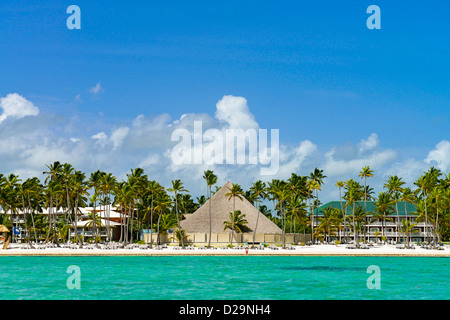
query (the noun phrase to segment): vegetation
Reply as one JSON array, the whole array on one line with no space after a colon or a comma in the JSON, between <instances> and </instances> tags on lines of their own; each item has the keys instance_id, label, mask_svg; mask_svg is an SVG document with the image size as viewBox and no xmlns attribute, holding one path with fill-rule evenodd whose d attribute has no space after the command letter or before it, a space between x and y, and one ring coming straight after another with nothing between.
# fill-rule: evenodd
<instances>
[{"instance_id":1,"label":"vegetation","mask_svg":"<svg viewBox=\"0 0 450 320\"><path fill-rule=\"evenodd\" d=\"M46 166L45 177L43 183L37 178L30 178L23 181L16 174L0 175L0 223L12 230L20 224L24 225L22 237L27 242L45 241L57 244L65 241L80 242L86 241L86 236L77 232L81 215L80 207L92 207L91 213L84 218L95 242L112 240L110 219L100 219L99 212L109 217L111 205L120 213L120 237L116 241L125 244L138 241L142 229L152 230L150 239L159 243L161 233L174 232L183 247L186 240L180 222L188 213L192 213L209 199L218 189L212 190L218 179L212 170L205 171L203 176L207 189L206 195L201 195L194 200L179 180L172 180L170 188L165 188L156 181L150 180L141 168L132 169L121 182L111 174L98 170L87 175L69 164L57 162ZM364 184L352 179L335 183L339 193L340 208L320 208L323 212L318 216L320 206L319 193L326 177L322 171L316 168L308 175L303 176L293 173L287 180L256 181L245 192L239 184L232 184L225 196L233 203L233 210L223 227L237 233L253 230L253 243L260 219L259 214L255 225L247 225L244 212L237 211L235 204L245 198L254 204L260 212L277 224L282 230L282 246L285 247L285 233L295 233L311 234L314 241L330 242L334 238L344 244L350 235L354 236L358 247L360 240L366 241L367 223L378 221L384 226L392 222L395 215L399 232L396 238L408 244L418 225L424 223L428 225L425 237L427 242L450 241L450 177L433 166L415 181L409 188L399 176L389 176L384 185L384 190L375 195L367 180L375 175L368 165L358 173ZM405 212L408 203L415 206L418 218L410 222L407 215L400 217L399 212L403 204ZM374 199L375 210L368 212L366 203ZM375 234L377 238L386 239L385 228L381 228L384 232ZM106 230L106 236L100 234L100 229ZM19 213L24 221L18 221ZM211 223L211 208L208 223ZM48 214L42 214L44 207ZM337 234L344 235L336 239Z\"/></svg>"}]
</instances>

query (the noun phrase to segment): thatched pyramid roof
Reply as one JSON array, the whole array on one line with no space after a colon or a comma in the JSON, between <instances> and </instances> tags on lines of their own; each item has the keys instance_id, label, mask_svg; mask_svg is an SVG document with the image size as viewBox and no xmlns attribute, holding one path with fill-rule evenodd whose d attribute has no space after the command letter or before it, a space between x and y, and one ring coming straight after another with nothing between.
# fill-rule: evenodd
<instances>
[{"instance_id":1,"label":"thatched pyramid roof","mask_svg":"<svg viewBox=\"0 0 450 320\"><path fill-rule=\"evenodd\" d=\"M233 211L233 197L229 201L227 194L232 186L231 182L228 182L221 188L197 210L192 214L187 215L186 219L180 222L181 226L186 232L191 233L197 232L202 233L209 233L209 206L211 200L212 233L216 233L231 232L231 230L224 231L224 221L229 221L230 217L228 213ZM239 210L245 215L245 219L248 221L247 226L252 233L256 225L257 216L259 215L258 224L256 233L282 233L281 229L274 223L260 212L246 199L242 196L242 200L235 198L235 210Z\"/></svg>"}]
</instances>

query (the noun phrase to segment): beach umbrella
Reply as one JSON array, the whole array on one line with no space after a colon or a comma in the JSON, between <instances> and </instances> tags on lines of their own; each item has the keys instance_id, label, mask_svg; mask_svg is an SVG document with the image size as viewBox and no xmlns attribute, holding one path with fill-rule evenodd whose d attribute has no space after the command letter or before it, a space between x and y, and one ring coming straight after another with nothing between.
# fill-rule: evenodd
<instances>
[{"instance_id":1,"label":"beach umbrella","mask_svg":"<svg viewBox=\"0 0 450 320\"><path fill-rule=\"evenodd\" d=\"M6 226L2 225L0 225L0 232L5 233L6 232L10 232Z\"/></svg>"}]
</instances>

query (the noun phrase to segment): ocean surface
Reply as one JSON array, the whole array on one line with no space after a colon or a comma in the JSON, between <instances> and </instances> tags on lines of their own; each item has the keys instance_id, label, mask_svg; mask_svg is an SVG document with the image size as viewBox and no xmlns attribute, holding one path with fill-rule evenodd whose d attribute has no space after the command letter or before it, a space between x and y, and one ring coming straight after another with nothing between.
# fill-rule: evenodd
<instances>
[{"instance_id":1,"label":"ocean surface","mask_svg":"<svg viewBox=\"0 0 450 320\"><path fill-rule=\"evenodd\" d=\"M423 299L450 299L450 258L418 257L342 257L308 256L147 256L107 256L34 257L4 256L0 259L0 299L46 299L84 299L106 299L110 300L145 299L183 300L212 299L260 300L271 299L277 300L372 299L394 299L398 300ZM379 270L375 274L372 270Z\"/></svg>"}]
</instances>

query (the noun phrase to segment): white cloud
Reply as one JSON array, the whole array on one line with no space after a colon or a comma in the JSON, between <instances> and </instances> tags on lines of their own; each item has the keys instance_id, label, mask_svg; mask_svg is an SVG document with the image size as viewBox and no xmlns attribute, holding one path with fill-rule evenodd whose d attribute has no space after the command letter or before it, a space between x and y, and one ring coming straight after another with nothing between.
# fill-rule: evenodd
<instances>
[{"instance_id":1,"label":"white cloud","mask_svg":"<svg viewBox=\"0 0 450 320\"><path fill-rule=\"evenodd\" d=\"M96 85L89 90L92 94L96 95L100 94L104 92L104 89L102 87L100 82L99 81Z\"/></svg>"},{"instance_id":2,"label":"white cloud","mask_svg":"<svg viewBox=\"0 0 450 320\"><path fill-rule=\"evenodd\" d=\"M120 127L112 132L110 139L113 144L113 150L115 150L121 146L123 141L126 137L128 134L130 129L127 127Z\"/></svg>"},{"instance_id":3,"label":"white cloud","mask_svg":"<svg viewBox=\"0 0 450 320\"><path fill-rule=\"evenodd\" d=\"M434 149L429 152L426 159L424 160L427 164L432 165L435 163L437 167L445 172L449 170L450 168L450 142L446 140L443 140L437 144Z\"/></svg>"},{"instance_id":4,"label":"white cloud","mask_svg":"<svg viewBox=\"0 0 450 320\"><path fill-rule=\"evenodd\" d=\"M91 138L97 140L106 140L108 137L105 132L99 132L99 133L92 135Z\"/></svg>"},{"instance_id":5,"label":"white cloud","mask_svg":"<svg viewBox=\"0 0 450 320\"><path fill-rule=\"evenodd\" d=\"M170 140L172 132L178 128L184 128L192 132L194 121L201 121L203 133L209 129L215 129L222 133L231 128L256 129L260 128L243 97L225 96L217 102L215 118L207 114L186 113L174 121L167 113L151 117L139 114L134 120L119 126L115 124L103 124L95 127L97 131L89 132L87 128L71 121L84 121L71 119L57 123L48 115L37 115L39 110L32 105L18 109L26 112L14 113L15 122L6 121L0 125L0 163L1 173L14 172L41 177L46 165L58 160L70 162L78 169L88 173L98 169L111 172L121 179L130 168L143 167L150 178L160 181L164 185L168 185L172 179L181 179L194 196L204 193L205 187L202 178L203 170L212 169L219 177L218 185L228 181L240 183L243 188L248 188L252 182L261 179L266 181L274 178L287 179L292 172L307 176L314 166L323 169L327 177L321 195L321 201L336 200L337 189L333 186L336 180L359 179L358 174L362 167L369 165L375 172L375 176L368 181L372 187L383 186L383 180L390 174L396 174L403 177L406 182L414 181L427 168L427 164L436 165L443 170L450 169L450 141L443 140L430 150L426 158L416 158L399 159L398 155L403 156L402 152L390 149L384 149L376 133L353 142L332 147L324 151L312 141L301 139L295 145L286 145L279 141L279 172L273 176L261 176L260 169L268 165L228 165L224 164L176 165L171 161L170 152L176 143ZM23 105L27 105L27 100L18 96L12 96ZM24 114L37 116L20 118ZM203 142L204 147L211 142ZM71 130L64 130L70 126ZM198 148L193 152L200 152ZM9 97L8 101L15 100Z\"/></svg>"},{"instance_id":6,"label":"white cloud","mask_svg":"<svg viewBox=\"0 0 450 320\"><path fill-rule=\"evenodd\" d=\"M6 97L0 98L0 106L3 110L3 112L0 116L0 123L1 123L8 118L13 118L20 119L27 116L37 116L39 113L39 109L31 102L26 99L22 96L16 93L9 93Z\"/></svg>"},{"instance_id":7,"label":"white cloud","mask_svg":"<svg viewBox=\"0 0 450 320\"><path fill-rule=\"evenodd\" d=\"M393 150L389 149L383 150L377 150L376 148L379 144L378 136L373 133L366 139L362 139L360 143L356 146L349 144L341 146L335 146L329 151L325 153L324 171L329 176L340 176L352 174L355 175L365 166L369 166L373 169L380 169L393 162L397 157L397 153Z\"/></svg>"},{"instance_id":8,"label":"white cloud","mask_svg":"<svg viewBox=\"0 0 450 320\"><path fill-rule=\"evenodd\" d=\"M228 128L233 129L258 129L258 125L248 107L246 99L242 97L238 97L230 95L225 95L216 105L216 110L215 117L220 121L222 121L228 124Z\"/></svg>"},{"instance_id":9,"label":"white cloud","mask_svg":"<svg viewBox=\"0 0 450 320\"><path fill-rule=\"evenodd\" d=\"M367 139L362 139L358 146L359 146L359 150L361 153L363 152L372 150L378 147L379 143L378 136L376 133L372 133Z\"/></svg>"},{"instance_id":10,"label":"white cloud","mask_svg":"<svg viewBox=\"0 0 450 320\"><path fill-rule=\"evenodd\" d=\"M294 148L283 146L281 146L280 153L280 167L278 176L284 179L288 178L293 172L298 173L304 165L307 159L312 157L318 152L317 146L310 141L306 140L301 142L298 146Z\"/></svg>"}]
</instances>

